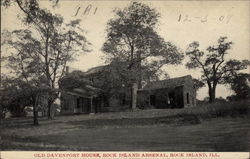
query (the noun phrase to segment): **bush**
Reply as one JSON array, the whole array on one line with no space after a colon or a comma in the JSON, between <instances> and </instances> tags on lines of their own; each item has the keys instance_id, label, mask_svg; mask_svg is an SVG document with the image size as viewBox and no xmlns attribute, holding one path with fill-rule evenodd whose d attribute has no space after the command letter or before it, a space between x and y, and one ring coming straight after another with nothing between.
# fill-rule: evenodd
<instances>
[{"instance_id":1,"label":"bush","mask_svg":"<svg viewBox=\"0 0 250 159\"><path fill-rule=\"evenodd\" d=\"M221 101L209 104L204 104L203 106L191 108L192 109L184 109L187 111L182 113L186 114L184 113L191 115L197 115L201 117L201 118L216 117L232 116L236 116L240 115L247 114L250 107L250 100L241 100L243 101L231 102Z\"/></svg>"}]
</instances>

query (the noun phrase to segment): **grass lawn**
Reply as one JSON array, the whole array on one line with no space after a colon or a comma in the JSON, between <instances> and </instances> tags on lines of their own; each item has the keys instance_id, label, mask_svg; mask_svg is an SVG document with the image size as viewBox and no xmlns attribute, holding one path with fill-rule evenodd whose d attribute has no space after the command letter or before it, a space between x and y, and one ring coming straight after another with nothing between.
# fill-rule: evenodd
<instances>
[{"instance_id":1,"label":"grass lawn","mask_svg":"<svg viewBox=\"0 0 250 159\"><path fill-rule=\"evenodd\" d=\"M250 129L249 114L231 117L231 116L216 118L208 118L204 119L186 112L185 109L157 110L153 109L133 112L107 113L103 113L92 115L83 115L61 116L57 117L56 120L47 120L43 118L40 119L40 126L31 126L32 118L23 118L5 119L1 121L0 132L1 138L0 145L2 150L68 150L91 151L168 151L244 151L248 152L250 149L249 145L250 141ZM181 114L187 114L182 117Z\"/></svg>"},{"instance_id":2,"label":"grass lawn","mask_svg":"<svg viewBox=\"0 0 250 159\"><path fill-rule=\"evenodd\" d=\"M250 124L242 119L220 119L222 120L210 121L206 121L202 124L194 125L178 126L174 125L170 126L166 125L161 125L134 127L121 127L117 128L111 127L107 128L83 129L79 129L67 132L64 132L56 134L39 136L34 138L41 142L46 142L54 144L65 145L81 150L97 150L104 151L108 150L127 151L195 151L248 151L249 149L248 145L249 137L249 130Z\"/></svg>"}]
</instances>

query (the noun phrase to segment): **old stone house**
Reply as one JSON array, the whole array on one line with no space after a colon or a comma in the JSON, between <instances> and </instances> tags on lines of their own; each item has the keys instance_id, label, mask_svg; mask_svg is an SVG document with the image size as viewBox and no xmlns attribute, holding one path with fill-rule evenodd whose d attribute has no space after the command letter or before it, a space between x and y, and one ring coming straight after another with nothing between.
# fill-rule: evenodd
<instances>
[{"instance_id":1,"label":"old stone house","mask_svg":"<svg viewBox=\"0 0 250 159\"><path fill-rule=\"evenodd\" d=\"M84 78L88 79L92 83L82 88L75 88L70 90L66 90L61 92L61 114L78 114L82 113L89 114L87 113L107 112L122 111L131 109L131 89L123 86L123 85L112 88L115 89L115 93L111 94L106 94L107 91L99 88L104 88L106 83L103 83L103 75L109 74L108 78L110 78L108 82L111 82L115 80L113 75L110 76L111 72L110 72L108 65L88 69L90 70L84 72ZM196 106L196 92L193 81L191 75L181 77L147 83L142 89L137 90L137 107L142 108L182 108L187 107Z\"/></svg>"},{"instance_id":2,"label":"old stone house","mask_svg":"<svg viewBox=\"0 0 250 159\"><path fill-rule=\"evenodd\" d=\"M154 108L184 108L189 107L196 106L196 91L191 75L187 75L189 76L177 77L179 78L174 78L158 81L150 82L145 85L142 89L138 90L138 97L137 101L139 107Z\"/></svg>"},{"instance_id":3,"label":"old stone house","mask_svg":"<svg viewBox=\"0 0 250 159\"><path fill-rule=\"evenodd\" d=\"M71 90L65 90L61 92L61 114L71 114L73 113L78 114L82 113L84 114L102 112L109 112L122 111L130 109L130 90L122 85L116 87L115 93L107 94L107 90L99 89L105 87L105 82L110 82L116 77L108 76L111 79L108 81L103 81L103 75L109 75L110 67L107 65L103 66L100 66L92 68L85 72L84 73L84 78L90 81L91 84L87 85L83 88L75 88Z\"/></svg>"}]
</instances>

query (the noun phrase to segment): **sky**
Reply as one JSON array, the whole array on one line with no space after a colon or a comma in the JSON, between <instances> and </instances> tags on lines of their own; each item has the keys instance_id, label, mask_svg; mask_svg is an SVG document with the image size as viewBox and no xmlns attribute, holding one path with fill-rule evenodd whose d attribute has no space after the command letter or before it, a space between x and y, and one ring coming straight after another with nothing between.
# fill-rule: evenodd
<instances>
[{"instance_id":1,"label":"sky","mask_svg":"<svg viewBox=\"0 0 250 159\"><path fill-rule=\"evenodd\" d=\"M250 1L141 1L144 3L157 10L161 15L158 26L157 31L166 41L169 41L179 47L184 53L190 43L197 40L200 44L200 48L205 50L208 46L216 44L219 37L222 36L227 36L229 40L233 42L233 46L228 52L227 59L250 59L249 47L250 41L250 23L249 18L250 12ZM70 65L71 68L77 69L85 71L89 68L105 64L104 55L101 50L103 44L105 40L106 33L105 31L108 20L115 16L113 10L116 8L123 8L129 5L132 1L78 1L60 0L59 5L53 9L50 1L40 1L39 3L41 8L45 8L54 13L61 14L66 22L76 19L81 19L81 26L85 31L85 35L88 41L92 43L91 47L92 51L78 57L76 61L72 62ZM2 9L2 18L1 29L14 30L24 26L21 22L17 15L22 15L22 13L18 7L14 6L6 9ZM163 68L171 77L177 77L191 74L195 78L199 78L201 75L200 70L187 70L184 65L188 59L184 58L183 65L173 66L168 65ZM218 97L225 97L233 93L227 86L219 85L216 93ZM208 95L206 86L198 91L197 96L198 99L202 99ZM85 12L86 8L88 8L90 12ZM244 71L250 73L250 69ZM2 54L6 53L2 49Z\"/></svg>"}]
</instances>

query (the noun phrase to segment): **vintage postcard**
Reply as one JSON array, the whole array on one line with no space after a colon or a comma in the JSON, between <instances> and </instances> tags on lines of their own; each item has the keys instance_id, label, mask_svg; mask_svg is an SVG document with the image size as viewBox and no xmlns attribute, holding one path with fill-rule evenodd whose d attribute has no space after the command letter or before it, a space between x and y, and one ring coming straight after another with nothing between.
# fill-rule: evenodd
<instances>
[{"instance_id":1,"label":"vintage postcard","mask_svg":"<svg viewBox=\"0 0 250 159\"><path fill-rule=\"evenodd\" d=\"M250 98L250 17L250 1L160 1L99 0L93 1L73 0L1 0L1 11L0 110L0 159L21 159L104 158L109 159L114 158L152 158L187 159L192 158L249 159L250 124L249 120Z\"/></svg>"}]
</instances>

